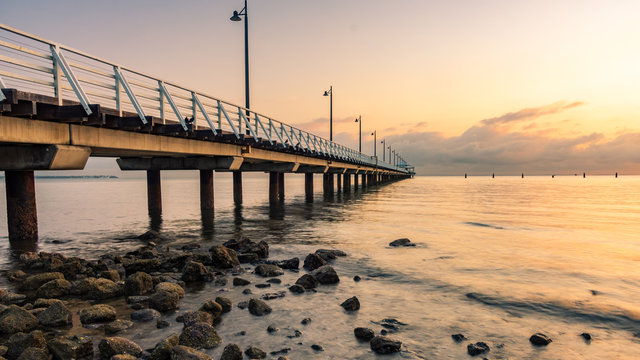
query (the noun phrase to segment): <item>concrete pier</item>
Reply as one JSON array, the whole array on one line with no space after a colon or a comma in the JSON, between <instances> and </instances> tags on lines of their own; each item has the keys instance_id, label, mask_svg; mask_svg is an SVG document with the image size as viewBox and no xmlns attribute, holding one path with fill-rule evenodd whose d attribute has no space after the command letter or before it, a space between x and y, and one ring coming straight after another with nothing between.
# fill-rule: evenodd
<instances>
[{"instance_id":1,"label":"concrete pier","mask_svg":"<svg viewBox=\"0 0 640 360\"><path fill-rule=\"evenodd\" d=\"M213 170L200 170L200 199L201 209L203 213L213 212L214 208L214 177Z\"/></svg>"},{"instance_id":2,"label":"concrete pier","mask_svg":"<svg viewBox=\"0 0 640 360\"><path fill-rule=\"evenodd\" d=\"M5 171L6 193L8 228L8 233L11 245L14 250L28 250L36 245L38 238L37 211L36 207L34 171Z\"/></svg>"},{"instance_id":3,"label":"concrete pier","mask_svg":"<svg viewBox=\"0 0 640 360\"><path fill-rule=\"evenodd\" d=\"M161 181L160 170L147 170L147 187L148 207L148 211L151 216L156 216L162 213Z\"/></svg>"},{"instance_id":4,"label":"concrete pier","mask_svg":"<svg viewBox=\"0 0 640 360\"><path fill-rule=\"evenodd\" d=\"M343 191L344 193L348 193L351 191L350 188L351 187L350 174L346 173L344 174L343 175Z\"/></svg>"},{"instance_id":5,"label":"concrete pier","mask_svg":"<svg viewBox=\"0 0 640 360\"><path fill-rule=\"evenodd\" d=\"M354 191L358 192L359 182L359 176L357 172L354 175Z\"/></svg>"},{"instance_id":6,"label":"concrete pier","mask_svg":"<svg viewBox=\"0 0 640 360\"><path fill-rule=\"evenodd\" d=\"M362 174L362 187L363 189L368 187L368 184L367 180L368 174Z\"/></svg>"},{"instance_id":7,"label":"concrete pier","mask_svg":"<svg viewBox=\"0 0 640 360\"><path fill-rule=\"evenodd\" d=\"M243 200L242 179L242 172L238 171L233 171L233 193L234 203L238 205L242 204Z\"/></svg>"},{"instance_id":8,"label":"concrete pier","mask_svg":"<svg viewBox=\"0 0 640 360\"><path fill-rule=\"evenodd\" d=\"M285 182L284 178L285 173L283 172L279 172L278 175L278 196L279 200L284 200L285 196Z\"/></svg>"},{"instance_id":9,"label":"concrete pier","mask_svg":"<svg viewBox=\"0 0 640 360\"><path fill-rule=\"evenodd\" d=\"M337 192L340 193L342 192L342 177L341 179L342 174L338 173L337 175L336 173L336 180L337 188Z\"/></svg>"},{"instance_id":10,"label":"concrete pier","mask_svg":"<svg viewBox=\"0 0 640 360\"><path fill-rule=\"evenodd\" d=\"M334 177L332 173L324 173L323 176L323 190L325 197L328 196L333 196L334 192Z\"/></svg>"},{"instance_id":11,"label":"concrete pier","mask_svg":"<svg viewBox=\"0 0 640 360\"><path fill-rule=\"evenodd\" d=\"M269 200L270 202L274 202L278 201L279 184L279 176L278 172L269 172Z\"/></svg>"},{"instance_id":12,"label":"concrete pier","mask_svg":"<svg viewBox=\"0 0 640 360\"><path fill-rule=\"evenodd\" d=\"M314 194L313 173L305 173L305 197L307 201L313 201Z\"/></svg>"}]
</instances>

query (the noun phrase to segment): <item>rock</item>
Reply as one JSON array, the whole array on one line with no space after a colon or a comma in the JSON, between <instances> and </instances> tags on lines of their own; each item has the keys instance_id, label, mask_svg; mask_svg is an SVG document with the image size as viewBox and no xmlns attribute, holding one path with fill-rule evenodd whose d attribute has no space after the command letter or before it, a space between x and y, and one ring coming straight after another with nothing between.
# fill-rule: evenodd
<instances>
[{"instance_id":1,"label":"rock","mask_svg":"<svg viewBox=\"0 0 640 360\"><path fill-rule=\"evenodd\" d=\"M397 247L404 246L415 246L415 244L411 243L410 239L406 238L402 238L392 241L390 244L389 242L389 246Z\"/></svg>"},{"instance_id":2,"label":"rock","mask_svg":"<svg viewBox=\"0 0 640 360\"><path fill-rule=\"evenodd\" d=\"M233 280L233 285L236 286L245 286L250 284L252 283L248 280L242 278L236 277L234 277Z\"/></svg>"},{"instance_id":3,"label":"rock","mask_svg":"<svg viewBox=\"0 0 640 360\"><path fill-rule=\"evenodd\" d=\"M128 277L125 281L124 292L126 296L136 296L143 295L153 290L153 281L152 276L145 272L136 272Z\"/></svg>"},{"instance_id":4,"label":"rock","mask_svg":"<svg viewBox=\"0 0 640 360\"><path fill-rule=\"evenodd\" d=\"M16 359L28 348L47 349L46 341L41 330L36 330L34 332L28 333L19 332L14 334L8 339L4 345L8 348L7 352L5 355L6 358L10 359Z\"/></svg>"},{"instance_id":5,"label":"rock","mask_svg":"<svg viewBox=\"0 0 640 360\"><path fill-rule=\"evenodd\" d=\"M4 355L7 353L8 349L8 347L3 345L0 345L0 357L6 356Z\"/></svg>"},{"instance_id":6,"label":"rock","mask_svg":"<svg viewBox=\"0 0 640 360\"><path fill-rule=\"evenodd\" d=\"M490 351L489 347L486 343L482 342L478 342L474 344L472 343L467 345L467 351L469 355L474 356L485 353Z\"/></svg>"},{"instance_id":7,"label":"rock","mask_svg":"<svg viewBox=\"0 0 640 360\"><path fill-rule=\"evenodd\" d=\"M220 360L242 360L243 358L243 354L238 345L234 344L230 344L226 346L225 347L221 356Z\"/></svg>"},{"instance_id":8,"label":"rock","mask_svg":"<svg viewBox=\"0 0 640 360\"><path fill-rule=\"evenodd\" d=\"M56 298L68 295L70 292L71 287L71 283L64 279L55 279L46 283L39 287L36 293L36 297L47 298Z\"/></svg>"},{"instance_id":9,"label":"rock","mask_svg":"<svg viewBox=\"0 0 640 360\"><path fill-rule=\"evenodd\" d=\"M311 348L315 351L321 352L325 350L324 349L321 345L316 344L312 344L314 345L311 345Z\"/></svg>"},{"instance_id":10,"label":"rock","mask_svg":"<svg viewBox=\"0 0 640 360\"><path fill-rule=\"evenodd\" d=\"M38 324L37 318L29 312L15 305L11 305L5 309L0 313L0 333L5 334L11 334L19 332L28 332L35 328Z\"/></svg>"},{"instance_id":11,"label":"rock","mask_svg":"<svg viewBox=\"0 0 640 360\"><path fill-rule=\"evenodd\" d=\"M258 316L262 316L271 313L272 311L271 307L267 305L264 301L257 299L251 299L249 302L248 306L249 312L253 315Z\"/></svg>"},{"instance_id":12,"label":"rock","mask_svg":"<svg viewBox=\"0 0 640 360\"><path fill-rule=\"evenodd\" d=\"M115 282L119 282L121 279L120 274L117 270L113 269L111 270L107 270L100 273L99 276L101 278L105 278Z\"/></svg>"},{"instance_id":13,"label":"rock","mask_svg":"<svg viewBox=\"0 0 640 360\"><path fill-rule=\"evenodd\" d=\"M297 278L296 284L301 286L305 289L312 289L317 287L318 283L318 281L314 275L308 274L303 274L298 280Z\"/></svg>"},{"instance_id":14,"label":"rock","mask_svg":"<svg viewBox=\"0 0 640 360\"><path fill-rule=\"evenodd\" d=\"M279 266L271 264L259 264L255 269L255 273L263 277L273 277L283 275L284 273L282 269Z\"/></svg>"},{"instance_id":15,"label":"rock","mask_svg":"<svg viewBox=\"0 0 640 360\"><path fill-rule=\"evenodd\" d=\"M268 257L269 253L269 247L267 243L263 241L256 243L246 238L242 238L240 239L235 239L224 243L224 247L225 246L236 251L241 254L251 254L258 258L264 258Z\"/></svg>"},{"instance_id":16,"label":"rock","mask_svg":"<svg viewBox=\"0 0 640 360\"><path fill-rule=\"evenodd\" d=\"M586 333L581 333L580 335L584 340L588 342L589 341L593 338L592 337L589 333L584 332Z\"/></svg>"},{"instance_id":17,"label":"rock","mask_svg":"<svg viewBox=\"0 0 640 360\"><path fill-rule=\"evenodd\" d=\"M212 360L214 359L210 356L197 350L187 346L178 345L171 348L171 360Z\"/></svg>"},{"instance_id":18,"label":"rock","mask_svg":"<svg viewBox=\"0 0 640 360\"><path fill-rule=\"evenodd\" d=\"M240 264L236 251L225 246L218 245L209 249L211 256L212 262L214 267L225 269L232 268Z\"/></svg>"},{"instance_id":19,"label":"rock","mask_svg":"<svg viewBox=\"0 0 640 360\"><path fill-rule=\"evenodd\" d=\"M344 251L335 249L319 249L315 251L316 254L322 257L326 260L332 260L336 258L337 257L345 257L348 255Z\"/></svg>"},{"instance_id":20,"label":"rock","mask_svg":"<svg viewBox=\"0 0 640 360\"><path fill-rule=\"evenodd\" d=\"M66 359L78 359L92 357L93 353L93 343L91 338L86 336L59 336L52 339L47 342L48 347L55 359L61 360Z\"/></svg>"},{"instance_id":21,"label":"rock","mask_svg":"<svg viewBox=\"0 0 640 360\"><path fill-rule=\"evenodd\" d=\"M7 277L9 281L14 282L19 282L24 281L27 277L28 276L24 271L20 270L12 270L7 272Z\"/></svg>"},{"instance_id":22,"label":"rock","mask_svg":"<svg viewBox=\"0 0 640 360\"><path fill-rule=\"evenodd\" d=\"M245 289L241 292L246 295L252 294L252 290L250 289Z\"/></svg>"},{"instance_id":23,"label":"rock","mask_svg":"<svg viewBox=\"0 0 640 360\"><path fill-rule=\"evenodd\" d=\"M18 360L49 360L50 356L48 351L45 347L45 349L30 347L23 351L17 359Z\"/></svg>"},{"instance_id":24,"label":"rock","mask_svg":"<svg viewBox=\"0 0 640 360\"><path fill-rule=\"evenodd\" d=\"M98 347L99 351L103 358L110 358L115 355L122 354L129 354L137 357L141 355L143 351L137 344L130 340L122 337L106 337L99 343Z\"/></svg>"},{"instance_id":25,"label":"rock","mask_svg":"<svg viewBox=\"0 0 640 360\"><path fill-rule=\"evenodd\" d=\"M170 323L167 321L162 319L158 319L156 323L156 328L160 329L165 328L170 326Z\"/></svg>"},{"instance_id":26,"label":"rock","mask_svg":"<svg viewBox=\"0 0 640 360\"><path fill-rule=\"evenodd\" d=\"M150 360L170 360L171 358L172 348L179 344L179 334L173 334L158 343L152 351L150 356Z\"/></svg>"},{"instance_id":27,"label":"rock","mask_svg":"<svg viewBox=\"0 0 640 360\"><path fill-rule=\"evenodd\" d=\"M71 286L70 293L74 295L85 295L92 287L93 282L95 282L96 278L92 277L88 277L88 278L81 279L71 282Z\"/></svg>"},{"instance_id":28,"label":"rock","mask_svg":"<svg viewBox=\"0 0 640 360\"><path fill-rule=\"evenodd\" d=\"M252 346L251 346L246 349L244 353L250 358L248 359L263 359L267 356L266 352L256 347Z\"/></svg>"},{"instance_id":29,"label":"rock","mask_svg":"<svg viewBox=\"0 0 640 360\"><path fill-rule=\"evenodd\" d=\"M197 348L203 348L208 349L216 347L222 343L222 340L215 330L211 325L203 323L197 323L185 328L180 335L179 342L182 345Z\"/></svg>"},{"instance_id":30,"label":"rock","mask_svg":"<svg viewBox=\"0 0 640 360\"><path fill-rule=\"evenodd\" d=\"M383 336L376 336L370 341L370 346L372 350L379 354L389 354L400 351L402 343L399 341Z\"/></svg>"},{"instance_id":31,"label":"rock","mask_svg":"<svg viewBox=\"0 0 640 360\"><path fill-rule=\"evenodd\" d=\"M26 298L26 295L14 293L12 292L6 292L1 296L0 297L0 302L5 305L21 304L25 302Z\"/></svg>"},{"instance_id":32,"label":"rock","mask_svg":"<svg viewBox=\"0 0 640 360\"><path fill-rule=\"evenodd\" d=\"M552 340L544 334L541 333L537 333L532 335L529 339L529 340L533 345L540 346L545 346L552 342Z\"/></svg>"},{"instance_id":33,"label":"rock","mask_svg":"<svg viewBox=\"0 0 640 360\"><path fill-rule=\"evenodd\" d=\"M308 317L309 318L304 318L301 322L301 324L306 325L312 322L312 319Z\"/></svg>"},{"instance_id":34,"label":"rock","mask_svg":"<svg viewBox=\"0 0 640 360\"><path fill-rule=\"evenodd\" d=\"M266 283L262 284L256 284L255 287L258 288L262 289L271 287L271 284L269 283Z\"/></svg>"},{"instance_id":35,"label":"rock","mask_svg":"<svg viewBox=\"0 0 640 360\"><path fill-rule=\"evenodd\" d=\"M266 300L271 300L279 298L285 297L286 295L285 291L280 291L278 292L266 293L261 296L261 299Z\"/></svg>"},{"instance_id":36,"label":"rock","mask_svg":"<svg viewBox=\"0 0 640 360\"><path fill-rule=\"evenodd\" d=\"M112 335L121 332L130 328L133 327L134 323L132 321L128 320L120 319L115 320L109 323L105 326L105 333L109 335Z\"/></svg>"},{"instance_id":37,"label":"rock","mask_svg":"<svg viewBox=\"0 0 640 360\"><path fill-rule=\"evenodd\" d=\"M360 306L360 302L356 296L354 296L344 301L341 305L346 311L354 311L359 310Z\"/></svg>"},{"instance_id":38,"label":"rock","mask_svg":"<svg viewBox=\"0 0 640 360\"><path fill-rule=\"evenodd\" d=\"M297 270L299 267L300 259L296 257L293 258L276 262L276 265L283 269L293 270Z\"/></svg>"},{"instance_id":39,"label":"rock","mask_svg":"<svg viewBox=\"0 0 640 360\"><path fill-rule=\"evenodd\" d=\"M22 284L21 289L26 290L37 290L41 286L50 281L58 279L64 279L64 275L59 272L46 272L41 274L32 275L27 277Z\"/></svg>"},{"instance_id":40,"label":"rock","mask_svg":"<svg viewBox=\"0 0 640 360\"><path fill-rule=\"evenodd\" d=\"M211 325L213 322L214 318L211 313L203 311L193 311L185 313L177 318L176 319L177 321L181 321L184 325L186 327L193 325L197 323L203 323Z\"/></svg>"},{"instance_id":41,"label":"rock","mask_svg":"<svg viewBox=\"0 0 640 360\"><path fill-rule=\"evenodd\" d=\"M137 239L141 240L158 242L164 240L161 236L158 231L152 230L150 230L146 232L138 236L137 235Z\"/></svg>"},{"instance_id":42,"label":"rock","mask_svg":"<svg viewBox=\"0 0 640 360\"><path fill-rule=\"evenodd\" d=\"M120 354L112 356L110 360L135 360L139 359L135 356L128 354Z\"/></svg>"},{"instance_id":43,"label":"rock","mask_svg":"<svg viewBox=\"0 0 640 360\"><path fill-rule=\"evenodd\" d=\"M160 317L161 315L157 310L153 309L143 309L135 311L130 315L132 321L147 322L148 322Z\"/></svg>"},{"instance_id":44,"label":"rock","mask_svg":"<svg viewBox=\"0 0 640 360\"><path fill-rule=\"evenodd\" d=\"M206 312L207 313L211 315L212 321L220 317L220 316L223 312L223 307L217 302L218 298L215 299L217 300L210 300L206 302L200 307L200 311ZM231 303L230 299L226 305L228 305L229 309L227 312L230 311ZM227 300L229 299L223 298L221 298Z\"/></svg>"},{"instance_id":45,"label":"rock","mask_svg":"<svg viewBox=\"0 0 640 360\"><path fill-rule=\"evenodd\" d=\"M265 281L270 284L281 284L282 282L283 281L277 278L272 278Z\"/></svg>"},{"instance_id":46,"label":"rock","mask_svg":"<svg viewBox=\"0 0 640 360\"><path fill-rule=\"evenodd\" d=\"M38 298L33 304L34 308L45 308L55 304L60 304L65 305L65 303L61 300L56 299Z\"/></svg>"},{"instance_id":47,"label":"rock","mask_svg":"<svg viewBox=\"0 0 640 360\"><path fill-rule=\"evenodd\" d=\"M119 296L123 294L123 290L121 286L108 279L100 278L90 283L88 292L86 294L87 298L94 300L102 300L111 298Z\"/></svg>"},{"instance_id":48,"label":"rock","mask_svg":"<svg viewBox=\"0 0 640 360\"><path fill-rule=\"evenodd\" d=\"M51 305L37 315L37 319L42 326L51 327L57 327L71 325L72 323L72 314L70 310L61 302L56 302Z\"/></svg>"},{"instance_id":49,"label":"rock","mask_svg":"<svg viewBox=\"0 0 640 360\"><path fill-rule=\"evenodd\" d=\"M183 272L182 279L186 282L205 281L209 282L213 280L213 275L202 263L193 261L187 262L182 271Z\"/></svg>"},{"instance_id":50,"label":"rock","mask_svg":"<svg viewBox=\"0 0 640 360\"><path fill-rule=\"evenodd\" d=\"M372 329L363 327L358 327L354 329L354 334L357 339L363 341L370 341L375 337L375 333Z\"/></svg>"},{"instance_id":51,"label":"rock","mask_svg":"<svg viewBox=\"0 0 640 360\"><path fill-rule=\"evenodd\" d=\"M230 312L232 307L232 302L230 299L223 297L216 297L215 300L215 302L219 304L221 307L221 312L224 313Z\"/></svg>"},{"instance_id":52,"label":"rock","mask_svg":"<svg viewBox=\"0 0 640 360\"><path fill-rule=\"evenodd\" d=\"M361 277L359 275L355 275L353 278L354 281L357 282L361 281Z\"/></svg>"},{"instance_id":53,"label":"rock","mask_svg":"<svg viewBox=\"0 0 640 360\"><path fill-rule=\"evenodd\" d=\"M183 287L177 284L170 282L159 282L155 287L155 291L166 291L175 293L180 297L178 298L182 298L185 296L185 292Z\"/></svg>"},{"instance_id":54,"label":"rock","mask_svg":"<svg viewBox=\"0 0 640 360\"><path fill-rule=\"evenodd\" d=\"M81 309L79 313L80 319L82 324L90 324L95 323L110 322L116 319L116 310L112 306L104 304L99 304L88 307Z\"/></svg>"},{"instance_id":55,"label":"rock","mask_svg":"<svg viewBox=\"0 0 640 360\"><path fill-rule=\"evenodd\" d=\"M331 265L325 265L312 272L312 275L317 279L320 284L334 284L339 282L339 277Z\"/></svg>"},{"instance_id":56,"label":"rock","mask_svg":"<svg viewBox=\"0 0 640 360\"><path fill-rule=\"evenodd\" d=\"M177 309L179 304L180 298L179 294L175 292L163 290L159 290L161 291L157 291L149 297L149 306L161 312L166 312L172 310Z\"/></svg>"},{"instance_id":57,"label":"rock","mask_svg":"<svg viewBox=\"0 0 640 360\"><path fill-rule=\"evenodd\" d=\"M291 286L290 285L289 289L291 292L296 293L303 293L305 292L305 288L301 285L297 284L295 284Z\"/></svg>"},{"instance_id":58,"label":"rock","mask_svg":"<svg viewBox=\"0 0 640 360\"><path fill-rule=\"evenodd\" d=\"M327 265L327 261L325 261L322 257L317 254L308 254L304 261L303 267L308 270L312 271L325 265Z\"/></svg>"},{"instance_id":59,"label":"rock","mask_svg":"<svg viewBox=\"0 0 640 360\"><path fill-rule=\"evenodd\" d=\"M453 334L451 336L454 341L458 343L463 341L467 339L463 334Z\"/></svg>"},{"instance_id":60,"label":"rock","mask_svg":"<svg viewBox=\"0 0 640 360\"><path fill-rule=\"evenodd\" d=\"M128 276L137 272L145 272L149 273L160 270L162 264L160 260L155 258L153 259L136 259L132 262L124 264L126 273Z\"/></svg>"},{"instance_id":61,"label":"rock","mask_svg":"<svg viewBox=\"0 0 640 360\"><path fill-rule=\"evenodd\" d=\"M216 278L214 281L214 285L219 287L223 287L227 285L228 280L225 278Z\"/></svg>"},{"instance_id":62,"label":"rock","mask_svg":"<svg viewBox=\"0 0 640 360\"><path fill-rule=\"evenodd\" d=\"M248 306L248 302L246 301L242 301L237 304L237 306L238 308L244 310L242 309L246 309Z\"/></svg>"}]
</instances>

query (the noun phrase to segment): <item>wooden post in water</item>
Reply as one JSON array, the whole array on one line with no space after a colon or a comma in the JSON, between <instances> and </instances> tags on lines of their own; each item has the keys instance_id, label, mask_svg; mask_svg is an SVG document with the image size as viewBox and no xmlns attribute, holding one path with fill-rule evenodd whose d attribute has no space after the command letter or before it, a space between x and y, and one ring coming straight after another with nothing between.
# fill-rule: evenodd
<instances>
[{"instance_id":1,"label":"wooden post in water","mask_svg":"<svg viewBox=\"0 0 640 360\"><path fill-rule=\"evenodd\" d=\"M279 177L278 172L269 172L269 201L272 202L276 202L278 199L278 193L279 187L278 183Z\"/></svg>"},{"instance_id":2,"label":"wooden post in water","mask_svg":"<svg viewBox=\"0 0 640 360\"><path fill-rule=\"evenodd\" d=\"M242 172L240 171L233 171L233 191L234 203L237 205L242 204L243 200L242 179Z\"/></svg>"},{"instance_id":3,"label":"wooden post in water","mask_svg":"<svg viewBox=\"0 0 640 360\"><path fill-rule=\"evenodd\" d=\"M208 213L213 212L214 208L214 177L213 170L200 170L200 193L201 211L204 213Z\"/></svg>"},{"instance_id":4,"label":"wooden post in water","mask_svg":"<svg viewBox=\"0 0 640 360\"><path fill-rule=\"evenodd\" d=\"M147 182L148 212L152 217L160 215L162 212L161 180L160 170L147 170Z\"/></svg>"},{"instance_id":5,"label":"wooden post in water","mask_svg":"<svg viewBox=\"0 0 640 360\"><path fill-rule=\"evenodd\" d=\"M309 172L310 173L305 173L305 197L307 201L313 201L314 194L313 173Z\"/></svg>"},{"instance_id":6,"label":"wooden post in water","mask_svg":"<svg viewBox=\"0 0 640 360\"><path fill-rule=\"evenodd\" d=\"M8 233L10 242L13 249L23 249L28 250L35 247L38 237L37 210L36 206L34 172L32 171L5 171L6 197L8 228Z\"/></svg>"}]
</instances>

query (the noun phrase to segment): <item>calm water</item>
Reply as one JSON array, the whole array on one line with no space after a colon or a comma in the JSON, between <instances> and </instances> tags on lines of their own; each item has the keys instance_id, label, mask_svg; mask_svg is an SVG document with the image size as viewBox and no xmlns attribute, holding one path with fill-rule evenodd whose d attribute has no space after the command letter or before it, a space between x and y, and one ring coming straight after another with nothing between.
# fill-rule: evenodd
<instances>
[{"instance_id":1,"label":"calm water","mask_svg":"<svg viewBox=\"0 0 640 360\"><path fill-rule=\"evenodd\" d=\"M299 296L288 293L285 298L269 301L275 312L265 318L255 318L236 308L217 327L226 343L235 342L242 348L254 344L269 352L290 346L290 358L373 358L367 344L357 343L351 330L359 325L382 329L376 322L390 317L404 323L393 336L403 341L405 351L395 358L466 358L466 343L455 344L449 335L460 332L473 342L484 341L491 346L490 358L564 359L587 358L637 358L640 350L640 177L590 177L586 179L571 177L500 177L495 179L475 177L418 177L350 196L339 195L326 202L318 192L312 205L303 200L303 175L286 175L287 194L284 206L270 207L267 201L267 176L245 177L245 206L241 209L233 208L229 174L216 174L216 210L214 226L201 219L197 178L163 180L163 206L162 233L177 243L219 243L241 234L255 240L263 239L271 244L271 259L302 257L318 248L338 248L350 253L333 264L343 280L335 287L322 286L318 293ZM94 258L105 252L128 250L141 244L130 238L147 230L151 224L147 215L145 180L36 180L41 239L38 250L62 252L66 254ZM136 328L125 334L147 348L181 327L173 321L170 329L157 330L153 323ZM181 304L181 310L192 310L222 290L209 284L192 290ZM7 238L4 194L0 194L0 266L4 269L12 267ZM355 314L346 314L337 304L356 294L363 307ZM555 340L545 348L533 348L527 338L535 332L543 332ZM419 245L414 248L388 248L388 242L406 236ZM249 298L231 285L224 294L236 302ZM299 275L287 271L282 284L293 283ZM326 351L313 355L310 344L321 344ZM595 339L587 344L578 334L589 331ZM272 335L265 331L268 325L275 324L282 330ZM286 338L296 328L303 332L302 338ZM255 294L282 289L278 287L264 290L253 288ZM364 278L359 284L350 280L356 273ZM314 318L310 325L299 324L304 317ZM246 336L234 335L241 330L248 331ZM209 352L219 357L221 348ZM315 189L322 189L318 175Z\"/></svg>"}]
</instances>

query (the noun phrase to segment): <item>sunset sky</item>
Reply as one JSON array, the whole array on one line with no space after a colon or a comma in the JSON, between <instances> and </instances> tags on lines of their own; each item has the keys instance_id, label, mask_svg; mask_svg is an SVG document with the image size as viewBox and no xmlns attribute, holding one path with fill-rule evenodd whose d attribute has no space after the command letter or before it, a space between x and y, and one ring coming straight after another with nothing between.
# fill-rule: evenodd
<instances>
[{"instance_id":1,"label":"sunset sky","mask_svg":"<svg viewBox=\"0 0 640 360\"><path fill-rule=\"evenodd\" d=\"M504 174L521 173L610 173L614 171L640 174L640 1L519 1L333 0L313 1L291 0L249 0L249 21L252 109L328 137L328 99L321 94L334 85L334 136L336 141L357 149L357 124L352 121L361 113L363 120L363 152L373 152L370 132L374 129L423 174L491 173ZM52 1L4 0L0 8L0 22L5 24L239 104L244 104L244 57L243 24L229 21L231 13L242 8L242 0L194 1Z\"/></svg>"}]
</instances>

